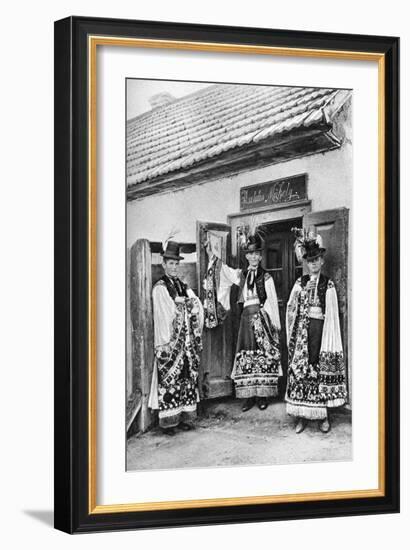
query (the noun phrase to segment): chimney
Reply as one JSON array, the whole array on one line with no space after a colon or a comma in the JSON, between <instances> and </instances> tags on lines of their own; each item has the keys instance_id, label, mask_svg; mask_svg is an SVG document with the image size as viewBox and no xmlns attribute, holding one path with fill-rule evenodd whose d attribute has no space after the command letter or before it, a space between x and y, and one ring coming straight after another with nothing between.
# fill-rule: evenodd
<instances>
[{"instance_id":1,"label":"chimney","mask_svg":"<svg viewBox=\"0 0 410 550\"><path fill-rule=\"evenodd\" d=\"M152 109L155 109L159 107L162 107L171 103L175 100L175 98L171 93L167 92L161 92L151 96L149 99L150 104Z\"/></svg>"}]
</instances>

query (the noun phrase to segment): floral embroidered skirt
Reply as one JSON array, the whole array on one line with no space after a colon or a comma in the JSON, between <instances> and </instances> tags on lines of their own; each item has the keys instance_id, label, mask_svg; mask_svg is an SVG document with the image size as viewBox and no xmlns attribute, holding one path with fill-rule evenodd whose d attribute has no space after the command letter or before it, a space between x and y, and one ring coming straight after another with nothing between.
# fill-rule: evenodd
<instances>
[{"instance_id":1,"label":"floral embroidered skirt","mask_svg":"<svg viewBox=\"0 0 410 550\"><path fill-rule=\"evenodd\" d=\"M198 396L197 383L189 374L188 368L185 365L178 378L174 380L172 385L162 383L160 370L158 374L158 390L159 412L159 425L163 428L175 427L181 422L186 422L190 423L194 421L197 415L197 406Z\"/></svg>"},{"instance_id":2,"label":"floral embroidered skirt","mask_svg":"<svg viewBox=\"0 0 410 550\"><path fill-rule=\"evenodd\" d=\"M195 300L187 299L184 305L178 306L175 318L173 322L173 333L170 343L157 349L149 402L149 406L153 409L158 409L159 424L162 428L175 427L181 422L192 422L197 416L197 404L199 400L198 381L198 373L200 353L202 349L201 330L195 305Z\"/></svg>"},{"instance_id":3,"label":"floral embroidered skirt","mask_svg":"<svg viewBox=\"0 0 410 550\"><path fill-rule=\"evenodd\" d=\"M238 336L234 366L232 376L234 381L236 397L241 398L278 396L278 377L282 374L280 353L279 334L274 328L267 314L261 310L258 303L244 308L241 318Z\"/></svg>"},{"instance_id":4,"label":"floral embroidered skirt","mask_svg":"<svg viewBox=\"0 0 410 550\"><path fill-rule=\"evenodd\" d=\"M307 342L308 360L304 366L293 365L293 368L289 368L287 388L286 395L287 409L288 414L309 419L323 419L327 417L327 410L320 391L320 369L319 364L320 352L323 330L323 320L313 319L309 319L307 330Z\"/></svg>"}]
</instances>

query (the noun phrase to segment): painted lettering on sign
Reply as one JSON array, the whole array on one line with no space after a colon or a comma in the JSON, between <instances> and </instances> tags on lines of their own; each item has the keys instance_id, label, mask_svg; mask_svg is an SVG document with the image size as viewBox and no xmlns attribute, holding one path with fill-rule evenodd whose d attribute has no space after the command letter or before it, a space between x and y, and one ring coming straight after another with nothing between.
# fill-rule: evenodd
<instances>
[{"instance_id":1,"label":"painted lettering on sign","mask_svg":"<svg viewBox=\"0 0 410 550\"><path fill-rule=\"evenodd\" d=\"M242 188L240 194L240 208L243 210L265 206L293 202L307 198L306 185L306 174L291 177Z\"/></svg>"}]
</instances>

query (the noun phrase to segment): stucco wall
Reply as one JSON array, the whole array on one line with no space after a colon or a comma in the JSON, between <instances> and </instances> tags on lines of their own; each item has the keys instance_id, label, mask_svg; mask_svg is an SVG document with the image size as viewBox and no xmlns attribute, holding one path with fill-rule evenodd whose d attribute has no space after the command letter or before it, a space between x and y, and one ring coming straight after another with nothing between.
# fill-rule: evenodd
<instances>
[{"instance_id":1,"label":"stucco wall","mask_svg":"<svg viewBox=\"0 0 410 550\"><path fill-rule=\"evenodd\" d=\"M346 142L341 148L329 152L316 154L261 168L248 171L243 173L198 185L176 192L160 194L129 202L127 208L127 246L130 247L138 237L160 242L166 235L168 231L175 226L180 230L176 239L183 242L196 242L196 220L207 221L226 222L227 216L240 211L239 200L241 187L306 172L308 176L308 197L312 202L312 211L343 207L351 208L352 154L350 142Z\"/></svg>"}]
</instances>

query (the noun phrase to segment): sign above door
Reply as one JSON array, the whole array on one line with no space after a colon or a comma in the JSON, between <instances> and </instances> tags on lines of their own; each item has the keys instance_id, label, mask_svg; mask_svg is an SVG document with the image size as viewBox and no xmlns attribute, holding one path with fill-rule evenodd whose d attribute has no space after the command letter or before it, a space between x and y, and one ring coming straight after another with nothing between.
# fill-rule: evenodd
<instances>
[{"instance_id":1,"label":"sign above door","mask_svg":"<svg viewBox=\"0 0 410 550\"><path fill-rule=\"evenodd\" d=\"M271 205L275 205L294 202L307 199L307 174L301 174L241 188L240 193L240 210L243 211Z\"/></svg>"}]
</instances>

